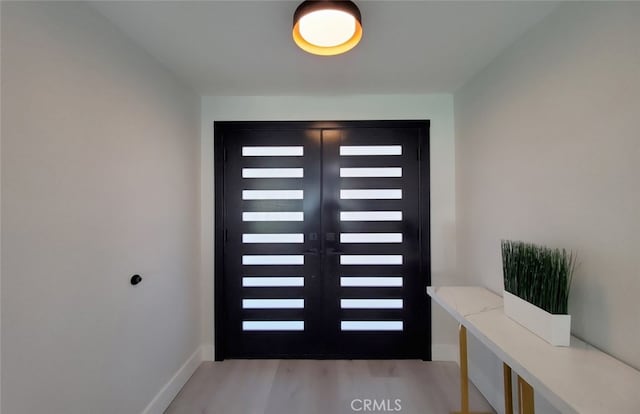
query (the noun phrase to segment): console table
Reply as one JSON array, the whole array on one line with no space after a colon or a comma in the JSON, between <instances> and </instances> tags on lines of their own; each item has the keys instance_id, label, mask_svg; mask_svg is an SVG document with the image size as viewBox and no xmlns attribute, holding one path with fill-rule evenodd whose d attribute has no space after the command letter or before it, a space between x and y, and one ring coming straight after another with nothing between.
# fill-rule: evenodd
<instances>
[{"instance_id":1,"label":"console table","mask_svg":"<svg viewBox=\"0 0 640 414\"><path fill-rule=\"evenodd\" d=\"M513 408L511 382L511 371L515 371L518 377L518 395L521 414L534 414L533 393L534 389L563 413L596 414L640 414L640 372L572 336L570 347L554 347L504 315L502 297L484 288L478 287L428 287L427 292L434 302L440 305L458 321L460 326L461 414L469 414L466 340L468 331L502 360L504 365L505 413L512 414Z\"/></svg>"}]
</instances>

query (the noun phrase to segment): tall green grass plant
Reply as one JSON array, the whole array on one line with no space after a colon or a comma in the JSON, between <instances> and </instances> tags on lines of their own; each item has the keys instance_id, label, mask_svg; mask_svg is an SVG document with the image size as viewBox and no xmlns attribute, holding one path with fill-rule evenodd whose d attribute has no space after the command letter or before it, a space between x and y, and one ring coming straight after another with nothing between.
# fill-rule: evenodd
<instances>
[{"instance_id":1,"label":"tall green grass plant","mask_svg":"<svg viewBox=\"0 0 640 414\"><path fill-rule=\"evenodd\" d=\"M504 283L505 290L539 307L552 314L568 314L568 301L576 260L576 255L563 249L554 249L520 241L509 241L503 240L501 244L502 252Z\"/></svg>"}]
</instances>

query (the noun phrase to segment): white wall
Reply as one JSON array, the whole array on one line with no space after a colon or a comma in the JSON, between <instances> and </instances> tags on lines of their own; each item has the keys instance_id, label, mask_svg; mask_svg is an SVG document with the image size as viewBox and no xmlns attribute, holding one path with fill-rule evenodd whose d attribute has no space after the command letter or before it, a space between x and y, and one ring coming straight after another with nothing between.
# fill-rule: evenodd
<instances>
[{"instance_id":1,"label":"white wall","mask_svg":"<svg viewBox=\"0 0 640 414\"><path fill-rule=\"evenodd\" d=\"M1 302L2 294L2 249L1 244L2 237L0 237L0 414L2 413L2 388L1 384L2 362L2 300ZM1 190L2 174L2 120L0 115L0 236L2 233L2 194ZM0 44L1 44L2 22L2 8L0 3ZM2 55L0 51L0 89L1 91L2 67ZM0 114L2 111L2 100L0 96ZM1 45L0 46L1 51Z\"/></svg>"},{"instance_id":2,"label":"white wall","mask_svg":"<svg viewBox=\"0 0 640 414\"><path fill-rule=\"evenodd\" d=\"M502 291L499 243L501 238L524 240L571 249L578 253L580 263L574 281L569 310L573 317L573 333L636 368L640 368L640 325L637 320L639 310L637 296L640 291L640 145L638 122L640 111L640 3L591 3L581 2L563 5L522 38L455 94L458 247L458 257L467 282ZM472 372L477 384L498 407L502 405L500 369L497 361L477 345L472 354Z\"/></svg>"},{"instance_id":3,"label":"white wall","mask_svg":"<svg viewBox=\"0 0 640 414\"><path fill-rule=\"evenodd\" d=\"M84 3L2 3L2 294L2 408L6 414L140 413L199 346L198 240L199 190L199 99ZM145 280L135 288L129 285L130 275L140 272Z\"/></svg>"},{"instance_id":4,"label":"white wall","mask_svg":"<svg viewBox=\"0 0 640 414\"><path fill-rule=\"evenodd\" d=\"M213 342L213 250L213 237L214 233L213 212L214 189L213 182L213 121L270 120L365 120L388 119L431 119L430 141L431 161L431 211L432 281L434 285L457 284L454 274L456 256L455 249L455 220L453 100L451 95L438 95L294 96L262 97L202 97L201 132L201 252L203 320L203 342L209 344ZM434 305L433 310L433 359L455 359L456 325ZM209 345L210 354L214 348Z\"/></svg>"},{"instance_id":5,"label":"white wall","mask_svg":"<svg viewBox=\"0 0 640 414\"><path fill-rule=\"evenodd\" d=\"M1 302L2 294L2 252L1 241L2 237L0 237L0 414L2 413L2 388L1 384L2 362L2 328L1 330L2 322L2 300ZM0 118L0 185L2 181L2 126L1 115ZM1 184L0 187L0 236L2 233L2 199ZM0 42L1 44L2 22L2 8L0 3ZM0 52L0 89L1 91L2 67L2 58ZM2 111L2 100L0 96L0 114Z\"/></svg>"}]
</instances>

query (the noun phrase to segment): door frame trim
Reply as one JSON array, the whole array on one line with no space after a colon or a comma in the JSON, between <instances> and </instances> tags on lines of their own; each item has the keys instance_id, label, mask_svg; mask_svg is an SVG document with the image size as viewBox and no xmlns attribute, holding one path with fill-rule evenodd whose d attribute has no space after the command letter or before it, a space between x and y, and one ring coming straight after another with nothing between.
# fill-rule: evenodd
<instances>
[{"instance_id":1,"label":"door frame trim","mask_svg":"<svg viewBox=\"0 0 640 414\"><path fill-rule=\"evenodd\" d=\"M422 248L420 259L420 269L425 287L431 284L431 256L430 223L431 217L430 194L430 120L356 120L334 121L213 121L214 173L214 317L214 361L224 361L224 335L226 318L224 306L223 278L224 274L225 223L226 215L224 208L224 165L226 158L224 142L224 129L249 129L258 128L262 130L289 128L293 129L378 128L390 127L397 128L417 128L419 132L419 151L417 155L419 163L420 210L426 209L426 214L420 214L419 244ZM424 360L432 360L432 324L431 301L424 291L427 310L428 329L426 333L426 350ZM428 161L424 169L423 160Z\"/></svg>"}]
</instances>

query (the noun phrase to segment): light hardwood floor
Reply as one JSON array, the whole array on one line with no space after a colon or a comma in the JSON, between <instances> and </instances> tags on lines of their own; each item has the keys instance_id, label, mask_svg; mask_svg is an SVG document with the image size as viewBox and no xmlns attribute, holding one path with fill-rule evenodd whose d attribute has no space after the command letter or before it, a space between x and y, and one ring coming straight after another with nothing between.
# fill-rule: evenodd
<instances>
[{"instance_id":1,"label":"light hardwood floor","mask_svg":"<svg viewBox=\"0 0 640 414\"><path fill-rule=\"evenodd\" d=\"M401 414L446 414L459 409L459 368L454 362L426 362L411 360L373 361L357 360L228 360L221 362L206 362L201 365L173 401L165 413L173 414L341 414L394 412ZM471 408L475 411L492 411L490 406L472 384L470 390ZM365 399L377 401L376 411L372 402L369 411L364 410ZM394 403L399 399L401 409Z\"/></svg>"}]
</instances>

